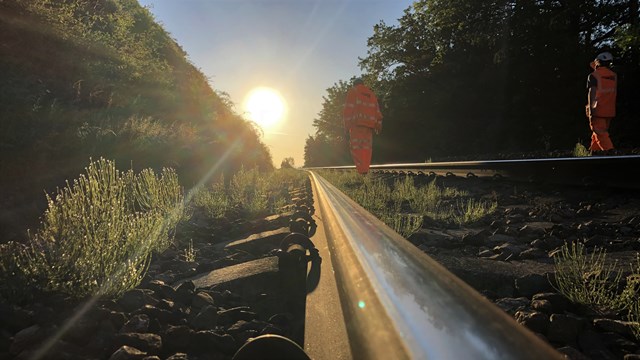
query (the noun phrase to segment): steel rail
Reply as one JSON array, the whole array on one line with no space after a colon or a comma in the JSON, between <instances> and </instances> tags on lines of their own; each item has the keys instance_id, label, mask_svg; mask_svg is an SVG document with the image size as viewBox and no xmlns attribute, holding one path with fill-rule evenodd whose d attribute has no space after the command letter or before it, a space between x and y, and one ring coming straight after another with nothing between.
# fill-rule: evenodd
<instances>
[{"instance_id":1,"label":"steel rail","mask_svg":"<svg viewBox=\"0 0 640 360\"><path fill-rule=\"evenodd\" d=\"M541 182L574 185L604 185L614 187L640 189L640 155L632 155L630 156L599 156L568 158L555 158L475 161L425 163L407 163L372 165L371 170L376 171L411 171L440 174L451 174L459 176L483 176L502 177L520 181ZM355 166L336 166L334 167L324 167L324 169L355 169ZM307 170L320 169L322 168L310 168Z\"/></svg>"},{"instance_id":2,"label":"steel rail","mask_svg":"<svg viewBox=\"0 0 640 360\"><path fill-rule=\"evenodd\" d=\"M347 332L353 357L367 359L383 358L404 359L557 359L563 358L555 350L432 259L414 247L399 235L314 172L310 171L316 199L324 226Z\"/></svg>"}]
</instances>

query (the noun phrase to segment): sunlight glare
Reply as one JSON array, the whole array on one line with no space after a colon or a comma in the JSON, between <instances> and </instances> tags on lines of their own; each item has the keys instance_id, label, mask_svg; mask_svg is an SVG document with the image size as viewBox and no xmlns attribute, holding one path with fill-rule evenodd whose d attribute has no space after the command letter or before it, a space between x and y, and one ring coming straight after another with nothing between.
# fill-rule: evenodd
<instances>
[{"instance_id":1,"label":"sunlight glare","mask_svg":"<svg viewBox=\"0 0 640 360\"><path fill-rule=\"evenodd\" d=\"M284 118L286 108L285 101L278 91L274 89L266 87L259 87L250 91L246 97L244 103L244 109L247 113L248 118L256 123L265 130L275 125Z\"/></svg>"}]
</instances>

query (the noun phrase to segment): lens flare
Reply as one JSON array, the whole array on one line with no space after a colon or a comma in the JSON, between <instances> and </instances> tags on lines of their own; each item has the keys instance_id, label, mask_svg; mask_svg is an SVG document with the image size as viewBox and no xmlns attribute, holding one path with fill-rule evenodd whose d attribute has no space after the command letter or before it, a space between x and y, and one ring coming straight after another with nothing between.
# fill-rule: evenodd
<instances>
[{"instance_id":1,"label":"lens flare","mask_svg":"<svg viewBox=\"0 0 640 360\"><path fill-rule=\"evenodd\" d=\"M286 111L286 103L284 99L277 90L266 87L259 87L250 91L246 98L245 98L243 107L247 114L248 118L256 123L265 130L271 128L284 118Z\"/></svg>"}]
</instances>

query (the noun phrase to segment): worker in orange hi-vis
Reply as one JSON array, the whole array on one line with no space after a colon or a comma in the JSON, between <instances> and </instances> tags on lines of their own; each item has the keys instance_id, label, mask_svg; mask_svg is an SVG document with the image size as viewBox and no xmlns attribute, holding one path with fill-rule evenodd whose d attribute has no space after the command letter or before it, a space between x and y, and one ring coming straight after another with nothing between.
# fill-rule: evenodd
<instances>
[{"instance_id":1,"label":"worker in orange hi-vis","mask_svg":"<svg viewBox=\"0 0 640 360\"><path fill-rule=\"evenodd\" d=\"M355 164L357 170L359 174L367 174L370 166L372 154L372 134L374 130L378 135L382 130L382 116L376 96L371 89L364 85L362 79L356 79L352 88L348 91L343 111L343 117L345 133L348 133L349 137L350 152Z\"/></svg>"},{"instance_id":2,"label":"worker in orange hi-vis","mask_svg":"<svg viewBox=\"0 0 640 360\"><path fill-rule=\"evenodd\" d=\"M588 93L588 103L586 106L586 114L589 120L590 126L592 133L590 149L592 154L602 154L606 151L614 149L608 130L611 122L616 113L617 74L610 69L613 59L612 53L604 52L599 54L596 58L590 65L594 70L588 77L587 83Z\"/></svg>"}]
</instances>

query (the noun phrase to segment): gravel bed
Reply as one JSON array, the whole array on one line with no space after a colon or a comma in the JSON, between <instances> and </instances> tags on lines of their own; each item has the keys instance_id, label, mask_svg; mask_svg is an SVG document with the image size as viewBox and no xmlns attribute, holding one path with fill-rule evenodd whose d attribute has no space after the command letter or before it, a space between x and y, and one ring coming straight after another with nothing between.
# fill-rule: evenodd
<instances>
[{"instance_id":1,"label":"gravel bed","mask_svg":"<svg viewBox=\"0 0 640 360\"><path fill-rule=\"evenodd\" d=\"M283 307L283 295L274 289L247 296L223 285L197 289L193 281L184 281L192 276L282 253L278 249L262 254L254 254L243 250L231 251L216 245L288 226L300 232L301 223L291 221L299 211L313 212L310 185L306 187L291 192L292 204L282 209L282 214L252 221L220 221L214 224L197 214L179 230L187 232L193 239L193 252L195 259L186 260L186 248L173 248L154 258L141 284L118 299L96 299L72 300L60 294L50 294L36 297L33 302L24 305L0 304L0 359L110 359L114 360L129 359L231 359L247 339L266 334L281 335L290 338L295 337L293 325L298 319Z\"/></svg>"},{"instance_id":2,"label":"gravel bed","mask_svg":"<svg viewBox=\"0 0 640 360\"><path fill-rule=\"evenodd\" d=\"M515 318L519 322L546 340L571 359L640 359L640 344L633 335L631 324L618 314L597 314L583 307L572 304L554 289L554 256L565 243L582 242L589 251L595 248L605 249L610 263L616 261L627 270L640 251L640 198L635 191L587 187L581 188L523 183L492 179L449 177L436 178L437 185L464 190L476 199L497 200L498 207L496 212L477 223L462 227L444 224L425 218L423 228L407 239L446 267ZM421 177L423 182L433 181L433 178Z\"/></svg>"},{"instance_id":3,"label":"gravel bed","mask_svg":"<svg viewBox=\"0 0 640 360\"><path fill-rule=\"evenodd\" d=\"M119 299L91 299L72 301L60 295L53 294L23 306L0 304L0 359L29 359L48 342L43 359L229 359L250 338L263 334L276 334L294 338L295 315L273 305L281 302L281 294L261 292L248 297L232 288L217 287L197 288L192 281L181 281L195 275L277 254L276 250L257 256L249 252L221 250L217 244L288 226L300 226L289 221L296 210L312 211L310 187L292 192L292 203L285 214L257 220L212 223L196 214L185 229L193 239L196 261L185 261L184 248L172 248L154 259L142 284ZM588 248L605 247L610 258L626 264L632 261L640 249L640 199L635 192L594 188L555 187L478 178L436 177L438 185L463 189L479 199L496 199L498 204L497 212L478 222L464 227L448 225L426 218L422 229L407 239L467 282L522 324L549 342L571 359L640 359L640 344L633 336L631 324L618 316L597 314L571 303L552 288L553 256L565 242L582 241Z\"/></svg>"}]
</instances>

